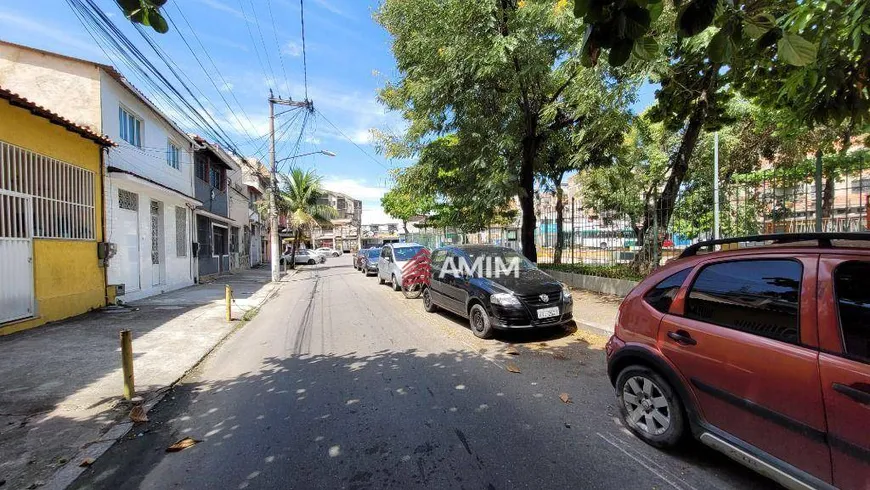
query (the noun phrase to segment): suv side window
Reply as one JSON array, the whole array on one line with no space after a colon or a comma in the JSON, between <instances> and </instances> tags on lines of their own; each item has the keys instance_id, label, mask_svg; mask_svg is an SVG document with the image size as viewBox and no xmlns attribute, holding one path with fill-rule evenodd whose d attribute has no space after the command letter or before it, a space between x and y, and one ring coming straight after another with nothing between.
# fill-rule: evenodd
<instances>
[{"instance_id":1,"label":"suv side window","mask_svg":"<svg viewBox=\"0 0 870 490\"><path fill-rule=\"evenodd\" d=\"M844 349L848 355L859 358L864 362L870 362L870 290L867 286L867 278L870 273L870 262L850 261L839 265L834 272L834 291L837 302L840 326Z\"/></svg>"},{"instance_id":2,"label":"suv side window","mask_svg":"<svg viewBox=\"0 0 870 490\"><path fill-rule=\"evenodd\" d=\"M389 257L389 247L386 246L381 249L381 253L380 256L385 258Z\"/></svg>"},{"instance_id":3,"label":"suv side window","mask_svg":"<svg viewBox=\"0 0 870 490\"><path fill-rule=\"evenodd\" d=\"M799 305L801 285L802 266L798 261L784 259L774 260L747 260L718 263L704 267L696 278L687 297L686 317L768 338L794 344L799 343Z\"/></svg>"},{"instance_id":4,"label":"suv side window","mask_svg":"<svg viewBox=\"0 0 870 490\"><path fill-rule=\"evenodd\" d=\"M438 278L447 257L447 251L442 249L443 250L437 250L432 253L430 261L430 265L431 273L433 278Z\"/></svg>"},{"instance_id":5,"label":"suv side window","mask_svg":"<svg viewBox=\"0 0 870 490\"><path fill-rule=\"evenodd\" d=\"M684 281L692 270L692 266L672 274L663 280L646 293L644 300L654 308L662 313L668 313L672 302Z\"/></svg>"}]
</instances>

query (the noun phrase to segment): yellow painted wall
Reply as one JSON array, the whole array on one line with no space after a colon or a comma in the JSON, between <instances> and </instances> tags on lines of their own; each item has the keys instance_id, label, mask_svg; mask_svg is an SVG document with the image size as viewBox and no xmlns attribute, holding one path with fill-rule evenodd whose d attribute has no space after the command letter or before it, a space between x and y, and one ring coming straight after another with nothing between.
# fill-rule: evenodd
<instances>
[{"instance_id":1,"label":"yellow painted wall","mask_svg":"<svg viewBox=\"0 0 870 490\"><path fill-rule=\"evenodd\" d=\"M102 205L102 180L100 176L100 146L96 143L20 108L12 106L5 100L0 100L0 140L28 149L89 170L95 173L94 186L96 221L96 241L50 239L34 239L34 275L37 306L37 317L0 326L0 335L4 335L77 315L105 305L105 282L103 269L98 266L96 242L102 241L103 210Z\"/></svg>"}]
</instances>

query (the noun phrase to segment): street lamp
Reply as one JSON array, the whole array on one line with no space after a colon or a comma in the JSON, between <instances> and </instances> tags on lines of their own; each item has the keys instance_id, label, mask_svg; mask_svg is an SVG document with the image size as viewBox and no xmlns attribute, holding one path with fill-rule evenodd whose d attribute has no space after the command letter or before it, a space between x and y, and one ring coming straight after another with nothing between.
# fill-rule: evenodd
<instances>
[{"instance_id":1,"label":"street lamp","mask_svg":"<svg viewBox=\"0 0 870 490\"><path fill-rule=\"evenodd\" d=\"M330 157L335 157L337 153L327 150L321 150L317 151L295 155L290 156L276 161L276 164L288 160L317 154L321 154Z\"/></svg>"}]
</instances>

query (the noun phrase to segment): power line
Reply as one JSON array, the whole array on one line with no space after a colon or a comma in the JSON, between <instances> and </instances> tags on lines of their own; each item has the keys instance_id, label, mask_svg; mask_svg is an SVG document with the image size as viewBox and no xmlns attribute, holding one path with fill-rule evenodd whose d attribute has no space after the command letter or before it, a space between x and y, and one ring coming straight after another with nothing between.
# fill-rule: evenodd
<instances>
[{"instance_id":1,"label":"power line","mask_svg":"<svg viewBox=\"0 0 870 490\"><path fill-rule=\"evenodd\" d=\"M364 154L371 160L382 167L389 171L392 170L376 159L372 156L359 145L355 142L349 137L340 129L334 124L320 111L315 109L320 116L333 128L342 136L348 141L352 144Z\"/></svg>"},{"instance_id":2,"label":"power line","mask_svg":"<svg viewBox=\"0 0 870 490\"><path fill-rule=\"evenodd\" d=\"M273 35L275 42L280 64L281 70L283 74L285 82L289 91L290 88L289 78L287 75L284 64L282 50L280 44L278 40L278 34L272 9L272 4L271 0L267 0L268 11L272 25Z\"/></svg>"},{"instance_id":3,"label":"power line","mask_svg":"<svg viewBox=\"0 0 870 490\"><path fill-rule=\"evenodd\" d=\"M262 31L253 1L254 0L248 0L251 7L251 10L254 16L254 20L258 31L265 58L271 75L273 79L277 82L277 78L273 69L270 58L268 54L268 50L266 47Z\"/></svg>"},{"instance_id":4,"label":"power line","mask_svg":"<svg viewBox=\"0 0 870 490\"><path fill-rule=\"evenodd\" d=\"M100 32L107 41L112 44L122 60L163 96L168 103L178 110L179 115L186 117L193 122L193 126L204 129L204 133L211 136L214 140L231 149L236 148L231 139L221 130L210 123L203 115L148 59L106 15L92 0L67 0L73 9L82 14L79 20L87 19L86 28L90 27ZM149 44L167 65L185 89L217 126L214 119L192 92L173 68L171 62L167 60L149 39L145 36ZM175 99L154 81L152 74L174 95Z\"/></svg>"},{"instance_id":5,"label":"power line","mask_svg":"<svg viewBox=\"0 0 870 490\"><path fill-rule=\"evenodd\" d=\"M309 100L308 95L307 61L306 44L305 32L304 9L304 0L300 0L300 9L301 31L302 46L303 68L304 89L305 101Z\"/></svg>"},{"instance_id":6,"label":"power line","mask_svg":"<svg viewBox=\"0 0 870 490\"><path fill-rule=\"evenodd\" d=\"M116 40L111 37L99 24L97 20L79 0L67 0L67 3L95 43L110 61L116 58L108 53L107 48L117 55L118 59L132 71L138 73L145 84L152 88L154 95L160 97L167 106L171 106L182 116L188 119L194 129L200 126L182 109L178 102L172 99L142 68L137 65ZM99 41L97 31L101 32L108 42L106 46Z\"/></svg>"},{"instance_id":7,"label":"power line","mask_svg":"<svg viewBox=\"0 0 870 490\"><path fill-rule=\"evenodd\" d=\"M199 57L190 45L181 31L176 25L170 15L165 15L169 21L197 62L211 82L220 97L227 106L233 116L239 124L240 127L249 138L252 143L254 140L247 128L225 98L221 89L217 85L206 69L203 65ZM183 13L177 3L174 4L177 10L193 35L201 49L201 53L205 54L223 84L224 87L230 87L230 85L226 80L218 68L216 64ZM231 95L250 126L253 127L254 125L245 111L243 107L235 96L234 92L230 90Z\"/></svg>"},{"instance_id":8,"label":"power line","mask_svg":"<svg viewBox=\"0 0 870 490\"><path fill-rule=\"evenodd\" d=\"M249 24L250 24L247 17L242 0L238 0L239 5L241 9L245 22L246 27L258 60L260 67L263 72L264 76L268 78L269 73L266 70L265 65L264 65L255 41L254 36ZM274 84L275 78L273 72L270 80L269 87L274 89ZM264 57L268 54L264 52ZM265 45L264 48L265 51Z\"/></svg>"}]
</instances>

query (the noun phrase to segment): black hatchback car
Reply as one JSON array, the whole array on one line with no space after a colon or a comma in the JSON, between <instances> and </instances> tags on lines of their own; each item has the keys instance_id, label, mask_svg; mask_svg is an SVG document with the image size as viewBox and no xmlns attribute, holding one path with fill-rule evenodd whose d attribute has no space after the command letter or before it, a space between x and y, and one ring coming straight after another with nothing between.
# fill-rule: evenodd
<instances>
[{"instance_id":1,"label":"black hatchback car","mask_svg":"<svg viewBox=\"0 0 870 490\"><path fill-rule=\"evenodd\" d=\"M431 253L431 274L429 284L423 291L424 308L431 313L440 308L453 312L469 319L472 332L480 338L490 338L496 329L521 329L551 327L562 325L572 320L573 299L567 287L539 269L519 253L509 248L485 245L468 245L439 248Z\"/></svg>"}]
</instances>

